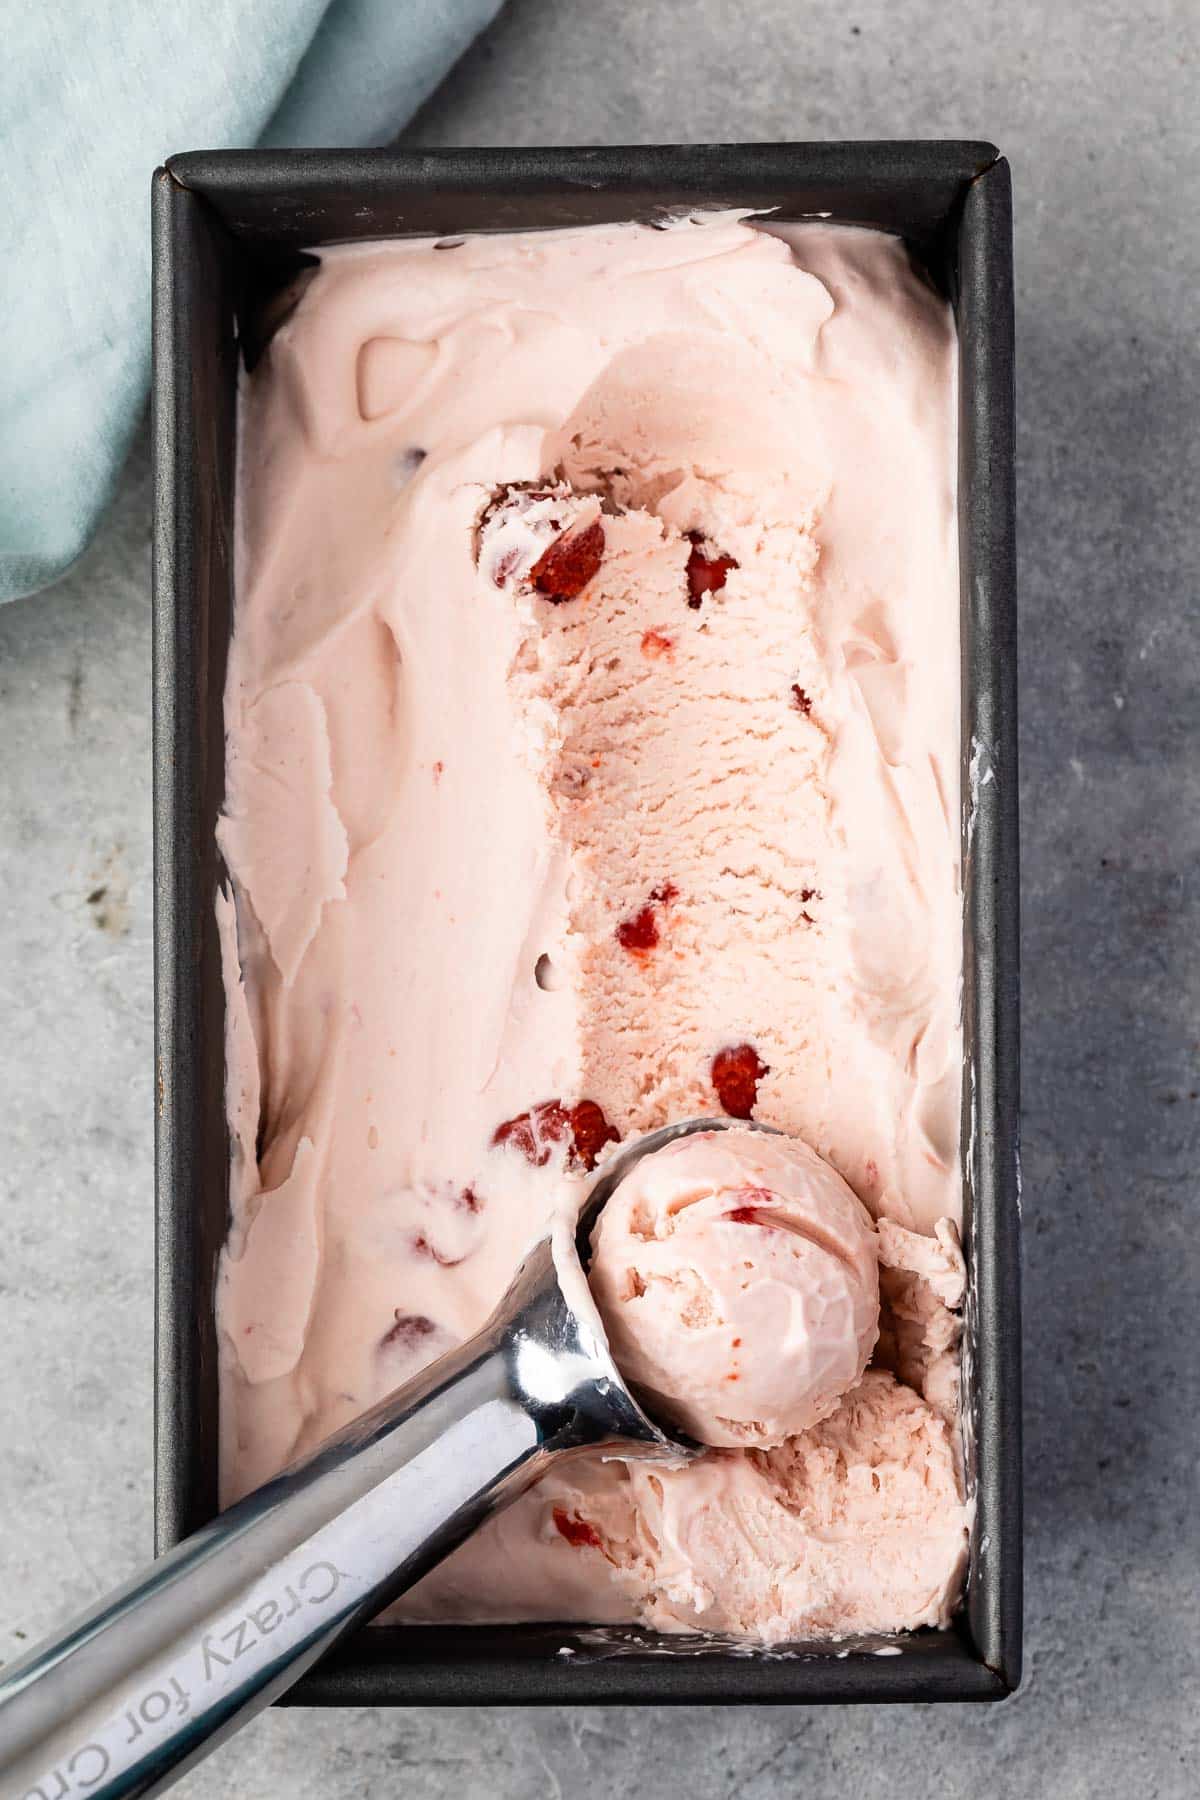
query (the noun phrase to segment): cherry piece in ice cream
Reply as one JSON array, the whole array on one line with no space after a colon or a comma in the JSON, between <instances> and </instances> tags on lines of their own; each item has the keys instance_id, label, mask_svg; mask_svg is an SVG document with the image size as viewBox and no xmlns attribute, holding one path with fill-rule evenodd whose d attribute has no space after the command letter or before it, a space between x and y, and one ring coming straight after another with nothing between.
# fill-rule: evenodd
<instances>
[{"instance_id":1,"label":"cherry piece in ice cream","mask_svg":"<svg viewBox=\"0 0 1200 1800\"><path fill-rule=\"evenodd\" d=\"M500 1125L493 1135L493 1145L509 1145L518 1150L533 1166L542 1167L549 1162L554 1146L566 1136L569 1124L566 1112L559 1101L548 1101L540 1104Z\"/></svg>"},{"instance_id":2,"label":"cherry piece in ice cream","mask_svg":"<svg viewBox=\"0 0 1200 1800\"><path fill-rule=\"evenodd\" d=\"M531 570L530 577L533 585L549 600L556 603L576 598L597 573L604 555L605 536L602 524L598 518L580 532L565 535L550 545Z\"/></svg>"},{"instance_id":3,"label":"cherry piece in ice cream","mask_svg":"<svg viewBox=\"0 0 1200 1800\"><path fill-rule=\"evenodd\" d=\"M593 1525L560 1507L555 1507L552 1515L556 1528L564 1539L574 1547L591 1547L603 1550L602 1539Z\"/></svg>"},{"instance_id":4,"label":"cherry piece in ice cream","mask_svg":"<svg viewBox=\"0 0 1200 1800\"><path fill-rule=\"evenodd\" d=\"M704 541L700 533L692 532L688 534L691 547L686 567L686 576L689 593L688 606L694 609L699 608L705 594L718 591L724 588L728 571L739 567L734 558L718 551L711 556L701 547Z\"/></svg>"},{"instance_id":5,"label":"cherry piece in ice cream","mask_svg":"<svg viewBox=\"0 0 1200 1800\"><path fill-rule=\"evenodd\" d=\"M723 1049L714 1056L711 1067L712 1082L723 1110L732 1117L745 1119L750 1118L757 1099L757 1089L761 1078L769 1072L768 1066L763 1063L752 1045L744 1043Z\"/></svg>"},{"instance_id":6,"label":"cherry piece in ice cream","mask_svg":"<svg viewBox=\"0 0 1200 1800\"><path fill-rule=\"evenodd\" d=\"M556 1145L566 1140L569 1145L569 1161L591 1171L604 1144L618 1141L618 1134L596 1102L586 1099L567 1110L559 1100L544 1102L498 1127L492 1139L494 1145L509 1145L521 1152L533 1166L542 1167L548 1163Z\"/></svg>"},{"instance_id":7,"label":"cherry piece in ice cream","mask_svg":"<svg viewBox=\"0 0 1200 1800\"><path fill-rule=\"evenodd\" d=\"M678 890L674 883L667 881L655 887L651 892L647 902L634 914L619 922L614 933L621 946L635 956L646 955L658 946L660 938L657 909L671 904L678 896Z\"/></svg>"},{"instance_id":8,"label":"cherry piece in ice cream","mask_svg":"<svg viewBox=\"0 0 1200 1800\"><path fill-rule=\"evenodd\" d=\"M655 906L647 904L632 916L621 921L616 928L616 937L622 948L634 954L645 954L657 947L660 939Z\"/></svg>"},{"instance_id":9,"label":"cherry piece in ice cream","mask_svg":"<svg viewBox=\"0 0 1200 1800\"><path fill-rule=\"evenodd\" d=\"M618 1141L619 1135L596 1102L584 1099L571 1109L570 1118L575 1157L589 1171L594 1167L598 1156L606 1143Z\"/></svg>"}]
</instances>

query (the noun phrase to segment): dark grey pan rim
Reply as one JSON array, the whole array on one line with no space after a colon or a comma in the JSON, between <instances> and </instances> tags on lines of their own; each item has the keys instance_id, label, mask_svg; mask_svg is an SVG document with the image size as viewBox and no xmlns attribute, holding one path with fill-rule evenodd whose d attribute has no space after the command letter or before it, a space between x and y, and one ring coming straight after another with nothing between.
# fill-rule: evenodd
<instances>
[{"instance_id":1,"label":"dark grey pan rim","mask_svg":"<svg viewBox=\"0 0 1200 1800\"><path fill-rule=\"evenodd\" d=\"M768 1655L641 1632L558 1626L374 1628L348 1643L302 1682L290 1698L315 1704L631 1702L805 1702L1003 1698L1019 1683L1021 1651L1021 1550L1018 1100L1018 918L1013 365L1011 207L1008 167L985 142L884 142L443 152L213 152L178 156L154 176L155 522L154 722L156 1055L157 1059L156 1523L159 1548L175 1543L215 1511L216 1349L211 1283L226 1216L227 1153L222 1102L222 1006L212 901L220 872L212 833L224 773L221 697L231 592L234 398L239 338L311 244L371 236L519 228L640 217L717 202L779 208L783 217L815 213L899 232L956 304L961 344L960 518L963 612L965 1022L964 1116L970 1118L966 1246L971 1275L967 1336L971 1454L976 1501L967 1604L951 1631L919 1633L896 1646L877 1639L836 1652L815 1644ZM966 819L972 759L977 779L973 819Z\"/></svg>"}]
</instances>

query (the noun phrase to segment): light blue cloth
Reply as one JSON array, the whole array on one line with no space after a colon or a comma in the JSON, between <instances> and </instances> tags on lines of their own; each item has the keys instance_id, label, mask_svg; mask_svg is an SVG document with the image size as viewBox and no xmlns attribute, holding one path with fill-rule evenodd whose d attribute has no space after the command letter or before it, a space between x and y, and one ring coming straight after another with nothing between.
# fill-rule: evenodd
<instances>
[{"instance_id":1,"label":"light blue cloth","mask_svg":"<svg viewBox=\"0 0 1200 1800\"><path fill-rule=\"evenodd\" d=\"M149 196L151 170L173 152L250 145L334 147L385 142L398 132L500 5L502 0L136 0L98 6L91 0L40 0L8 9L0 58L0 268L0 602L37 590L57 578L84 549L112 492L149 385Z\"/></svg>"}]
</instances>

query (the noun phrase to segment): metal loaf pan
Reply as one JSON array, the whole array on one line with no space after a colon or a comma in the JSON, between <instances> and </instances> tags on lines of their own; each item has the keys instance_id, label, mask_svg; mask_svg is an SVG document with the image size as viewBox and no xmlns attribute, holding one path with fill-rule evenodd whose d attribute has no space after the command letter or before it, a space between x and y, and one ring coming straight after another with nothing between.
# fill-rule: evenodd
<instances>
[{"instance_id":1,"label":"metal loaf pan","mask_svg":"<svg viewBox=\"0 0 1200 1800\"><path fill-rule=\"evenodd\" d=\"M156 464L154 721L157 1122L157 1539L161 1550L199 1527L216 1512L217 1360L212 1281L227 1218L227 1140L223 1101L223 999L213 900L220 873L213 830L223 791L222 693L231 616L236 383L240 356L252 360L307 247L354 239L582 225L717 203L776 209L781 218L818 214L899 232L956 306L961 348L960 514L962 610L966 1238L970 1275L964 1359L968 1460L976 1500L966 1604L953 1629L846 1647L794 1646L770 1653L635 1630L545 1626L367 1629L304 1678L290 1698L311 1703L804 1702L1002 1698L1018 1684L1021 1652L1021 1521L1018 1196L1018 918L1011 202L1008 167L987 143L881 142L533 151L200 153L176 157L154 175L154 441Z\"/></svg>"}]
</instances>

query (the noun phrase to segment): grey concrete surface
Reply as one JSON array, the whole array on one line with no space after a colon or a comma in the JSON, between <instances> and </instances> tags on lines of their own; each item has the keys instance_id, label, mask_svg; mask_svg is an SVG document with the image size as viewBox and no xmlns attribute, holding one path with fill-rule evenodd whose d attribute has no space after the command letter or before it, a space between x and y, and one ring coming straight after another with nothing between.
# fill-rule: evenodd
<instances>
[{"instance_id":1,"label":"grey concrete surface","mask_svg":"<svg viewBox=\"0 0 1200 1800\"><path fill-rule=\"evenodd\" d=\"M1021 1695L999 1708L275 1712L182 1784L187 1800L340 1800L402 1792L411 1800L657 1794L712 1800L788 1793L1072 1800L1103 1794L1169 1800L1198 1792L1196 1171L1200 1164L1200 564L1197 317L1200 11L1193 0L1096 0L1047 8L1020 0L744 0L515 0L408 134L419 145L931 135L992 136L1014 163L1018 224L1021 429L1028 1582L1028 1675ZM149 480L143 440L100 542L57 591L0 613L0 994L0 1160L4 1235L0 1268L0 1656L5 1658L145 1556L150 1538L151 1192L149 641Z\"/></svg>"}]
</instances>

